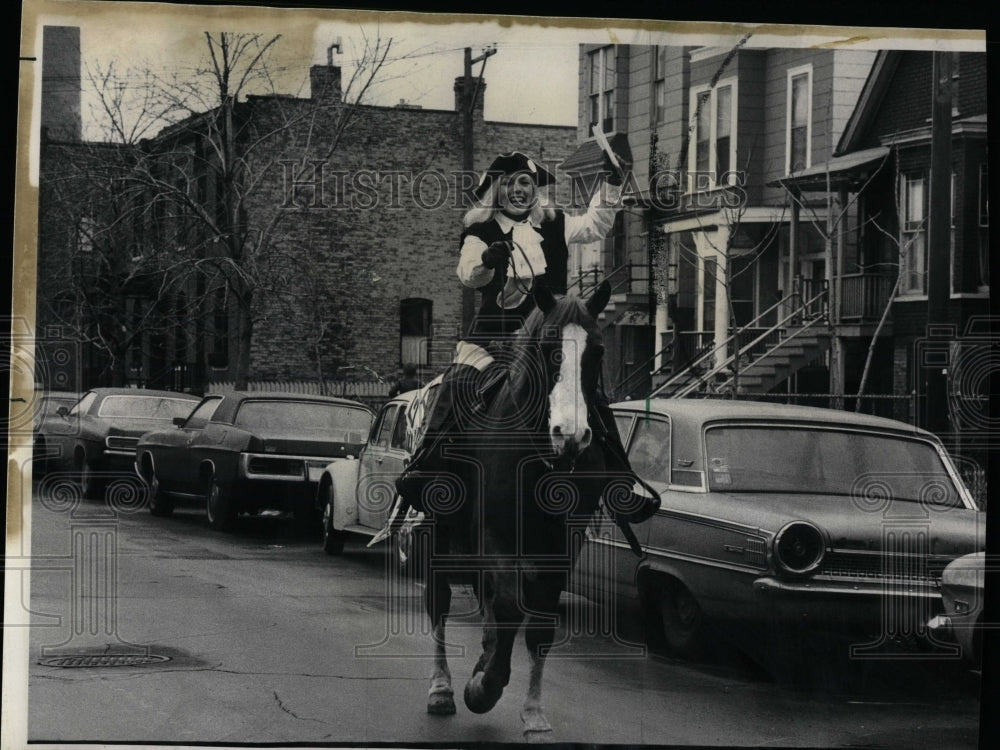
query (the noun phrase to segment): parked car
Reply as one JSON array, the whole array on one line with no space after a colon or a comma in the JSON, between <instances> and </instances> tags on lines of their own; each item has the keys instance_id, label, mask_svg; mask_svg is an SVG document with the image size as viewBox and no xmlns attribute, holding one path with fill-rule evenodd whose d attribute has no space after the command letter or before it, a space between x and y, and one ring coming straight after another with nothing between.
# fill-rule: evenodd
<instances>
[{"instance_id":1,"label":"parked car","mask_svg":"<svg viewBox=\"0 0 1000 750\"><path fill-rule=\"evenodd\" d=\"M435 399L440 381L439 377L422 388L405 392L388 401L378 413L366 442L354 459L330 463L320 477L315 504L323 510L323 548L329 555L340 555L351 533L372 537L385 526L396 498L395 480L403 471L426 426L425 420Z\"/></svg>"},{"instance_id":2,"label":"parked car","mask_svg":"<svg viewBox=\"0 0 1000 750\"><path fill-rule=\"evenodd\" d=\"M57 416L58 407L70 408L80 400L80 394L76 392L64 391L36 391L31 407L31 411L34 435L32 468L35 476L44 475L48 469L49 461L48 453L50 445L39 431L42 423L48 421L53 430L69 431L71 425L67 422L57 422L52 419Z\"/></svg>"},{"instance_id":3,"label":"parked car","mask_svg":"<svg viewBox=\"0 0 1000 750\"><path fill-rule=\"evenodd\" d=\"M170 423L175 418L188 415L198 401L198 396L167 391L124 388L95 388L88 391L72 406L58 405L54 413L44 417L39 424L36 435L35 450L46 457L47 468L69 468L77 473L83 494L86 498L98 498L102 496L108 479L117 471L131 472L138 438L144 433Z\"/></svg>"},{"instance_id":4,"label":"parked car","mask_svg":"<svg viewBox=\"0 0 1000 750\"><path fill-rule=\"evenodd\" d=\"M230 394L206 396L187 418L174 420L174 426L150 432L139 441L134 468L150 487L150 513L163 517L172 514L176 500L196 498L205 503L209 525L222 531L231 528L240 513L258 513L263 510L292 511L301 522L319 516L314 506L317 483L331 461L358 455L372 424L372 411L361 403L333 397L275 392L239 392Z\"/></svg>"},{"instance_id":5,"label":"parked car","mask_svg":"<svg viewBox=\"0 0 1000 750\"><path fill-rule=\"evenodd\" d=\"M695 657L704 652L707 623L726 626L741 639L751 634L774 639L780 652L787 629L849 635L852 644L876 649L887 640L921 635L915 628L941 609L941 572L956 558L985 548L984 519L939 440L927 432L896 421L834 410L729 400L658 399L613 404L614 414L636 472L661 492L662 507L650 521L634 527L645 553L640 560L631 553L619 530L607 522L593 526L577 564L575 592L645 609L660 626L663 645L676 656Z\"/></svg>"},{"instance_id":6,"label":"parked car","mask_svg":"<svg viewBox=\"0 0 1000 750\"><path fill-rule=\"evenodd\" d=\"M961 655L972 667L980 668L982 663L982 647L984 620L984 592L986 572L986 556L984 551L961 556L953 561L944 569L941 580L941 593L944 613L934 616L928 623L929 630L937 637L955 641L961 647Z\"/></svg>"}]
</instances>

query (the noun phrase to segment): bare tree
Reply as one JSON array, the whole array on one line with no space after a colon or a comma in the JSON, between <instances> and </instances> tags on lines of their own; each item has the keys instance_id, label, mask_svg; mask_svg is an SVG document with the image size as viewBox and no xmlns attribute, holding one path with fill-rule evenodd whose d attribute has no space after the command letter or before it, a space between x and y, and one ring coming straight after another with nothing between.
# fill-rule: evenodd
<instances>
[{"instance_id":1,"label":"bare tree","mask_svg":"<svg viewBox=\"0 0 1000 750\"><path fill-rule=\"evenodd\" d=\"M331 91L305 99L275 94L276 80L284 73L273 56L281 37L245 33L205 33L204 59L193 73L168 75L153 71L122 71L113 65L88 71L96 92L102 135L127 155L114 182L127 198L128 208L100 212L94 234L104 236L116 225L128 224L131 235L128 257L136 259L133 267L160 281L159 289L185 290L185 310L196 319L209 320L219 299L232 319L229 337L234 349L230 361L237 388L245 388L251 373L251 352L255 325L280 306L289 289L297 288L308 273L293 256L302 243L284 236L295 207L273 197L287 170L319 169L334 154L387 61L393 41L366 37L341 96L339 75L329 81ZM317 299L347 293L342 286L313 290ZM322 316L320 340L329 340L329 316ZM106 166L87 165L95 179ZM148 309L161 308L155 295ZM335 282L319 274L310 284L325 280Z\"/></svg>"}]
</instances>

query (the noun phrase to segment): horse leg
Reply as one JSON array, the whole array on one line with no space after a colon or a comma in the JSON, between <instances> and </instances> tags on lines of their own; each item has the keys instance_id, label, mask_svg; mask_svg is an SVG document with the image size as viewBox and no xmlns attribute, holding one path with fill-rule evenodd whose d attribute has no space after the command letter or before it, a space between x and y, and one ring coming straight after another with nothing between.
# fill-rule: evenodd
<instances>
[{"instance_id":1,"label":"horse leg","mask_svg":"<svg viewBox=\"0 0 1000 750\"><path fill-rule=\"evenodd\" d=\"M516 573L510 572L501 573L489 572L485 575L483 603L484 627L483 652L464 690L465 705L474 713L486 713L496 705L509 681L511 653L517 629L523 617L517 598Z\"/></svg>"},{"instance_id":2,"label":"horse leg","mask_svg":"<svg viewBox=\"0 0 1000 750\"><path fill-rule=\"evenodd\" d=\"M528 608L531 612L525 630L525 640L531 661L529 685L521 716L524 725L523 734L527 742L544 741L552 730L542 708L541 685L546 653L554 641L555 633L554 618L558 610L558 603L563 584L561 574L540 574L535 581L525 581Z\"/></svg>"},{"instance_id":3,"label":"horse leg","mask_svg":"<svg viewBox=\"0 0 1000 750\"><path fill-rule=\"evenodd\" d=\"M427 713L435 715L453 715L456 711L451 682L451 676L447 661L445 641L445 621L450 610L451 590L446 574L429 570L426 581L425 596L425 603L432 625L432 636L435 646L433 667L428 694Z\"/></svg>"}]
</instances>

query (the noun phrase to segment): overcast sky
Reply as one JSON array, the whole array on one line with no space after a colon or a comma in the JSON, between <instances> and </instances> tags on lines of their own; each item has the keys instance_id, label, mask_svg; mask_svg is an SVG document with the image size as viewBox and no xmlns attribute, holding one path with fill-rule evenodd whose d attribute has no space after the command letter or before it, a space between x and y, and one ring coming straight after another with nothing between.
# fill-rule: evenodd
<instances>
[{"instance_id":1,"label":"overcast sky","mask_svg":"<svg viewBox=\"0 0 1000 750\"><path fill-rule=\"evenodd\" d=\"M25 51L29 57L32 45L39 45L41 25L79 25L85 66L115 60L123 70L151 70L162 76L190 74L205 52L204 31L239 31L283 35L273 61L288 72L277 82L280 92L306 96L309 64L325 62L327 47L339 36L343 51L333 59L344 69L345 82L366 38L393 39L390 61L368 102L392 106L402 100L428 108L453 109L453 81L463 70L463 47L470 46L476 56L489 44L497 47L486 68L485 116L491 120L569 125L577 122L578 45L585 42L604 43L733 45L746 31L754 31L747 46L799 46L836 43L858 47L959 45L985 49L984 41L939 41L934 33L836 28L752 27L654 22L638 25L603 26L593 19L578 20L578 26L552 24L544 19L499 23L496 18L293 9L65 0L27 0L25 8L37 7L37 17L26 12ZM86 129L89 110L85 80L84 116Z\"/></svg>"}]
</instances>

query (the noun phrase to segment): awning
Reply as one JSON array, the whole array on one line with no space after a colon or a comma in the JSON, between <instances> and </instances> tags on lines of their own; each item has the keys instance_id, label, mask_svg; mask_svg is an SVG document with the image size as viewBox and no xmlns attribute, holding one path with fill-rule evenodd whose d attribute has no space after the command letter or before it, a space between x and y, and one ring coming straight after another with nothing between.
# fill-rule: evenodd
<instances>
[{"instance_id":1,"label":"awning","mask_svg":"<svg viewBox=\"0 0 1000 750\"><path fill-rule=\"evenodd\" d=\"M603 151L592 137L585 141L564 161L559 165L559 169L564 172L590 176L606 170ZM617 133L608 137L609 144L615 152L632 163L633 160L626 133Z\"/></svg>"},{"instance_id":2,"label":"awning","mask_svg":"<svg viewBox=\"0 0 1000 750\"><path fill-rule=\"evenodd\" d=\"M835 189L856 189L861 187L882 164L891 151L888 147L880 146L833 157L826 162L768 183L768 187L794 187L806 191L819 191L826 190L828 184Z\"/></svg>"}]
</instances>

